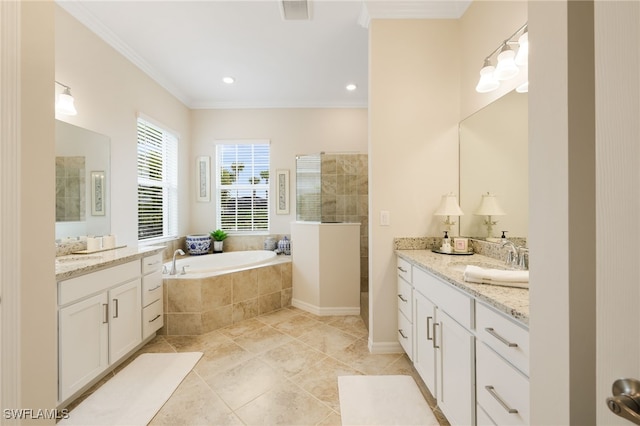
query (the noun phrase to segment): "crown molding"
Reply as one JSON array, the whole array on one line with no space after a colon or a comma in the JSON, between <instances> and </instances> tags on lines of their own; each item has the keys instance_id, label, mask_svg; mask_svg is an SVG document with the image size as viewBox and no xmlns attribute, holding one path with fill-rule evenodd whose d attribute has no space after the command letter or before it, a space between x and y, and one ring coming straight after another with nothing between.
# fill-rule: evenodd
<instances>
[{"instance_id":1,"label":"crown molding","mask_svg":"<svg viewBox=\"0 0 640 426\"><path fill-rule=\"evenodd\" d=\"M364 0L362 6L362 10L358 22L363 28L368 28L372 19L459 19L464 13L471 3L471 0L429 0L407 1L368 1Z\"/></svg>"},{"instance_id":2,"label":"crown molding","mask_svg":"<svg viewBox=\"0 0 640 426\"><path fill-rule=\"evenodd\" d=\"M56 0L56 4L62 8L93 32L104 41L136 66L143 72L174 96L181 102L189 107L190 100L187 96L166 78L158 72L142 57L133 49L118 37L83 6L80 1L72 0Z\"/></svg>"}]
</instances>

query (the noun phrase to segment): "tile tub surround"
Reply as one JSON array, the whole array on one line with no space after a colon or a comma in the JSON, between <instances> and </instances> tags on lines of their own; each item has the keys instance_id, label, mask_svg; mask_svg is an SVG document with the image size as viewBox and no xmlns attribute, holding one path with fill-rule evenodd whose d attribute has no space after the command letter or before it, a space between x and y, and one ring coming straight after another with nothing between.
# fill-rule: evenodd
<instances>
[{"instance_id":1,"label":"tile tub surround","mask_svg":"<svg viewBox=\"0 0 640 426\"><path fill-rule=\"evenodd\" d=\"M290 257L280 256L272 263L240 271L214 274L205 278L185 278L180 276L163 279L164 296L165 325L158 334L175 335L200 335L248 319L286 307L291 306L292 290L292 266Z\"/></svg>"},{"instance_id":2,"label":"tile tub surround","mask_svg":"<svg viewBox=\"0 0 640 426\"><path fill-rule=\"evenodd\" d=\"M470 283L463 281L463 271L451 268L451 263L478 262L500 266L505 264L500 260L477 254L466 256L452 256L435 253L430 250L396 250L397 255L415 265L429 271L479 300L514 318L528 326L529 318L529 293L528 289L513 288L500 286Z\"/></svg>"}]
</instances>

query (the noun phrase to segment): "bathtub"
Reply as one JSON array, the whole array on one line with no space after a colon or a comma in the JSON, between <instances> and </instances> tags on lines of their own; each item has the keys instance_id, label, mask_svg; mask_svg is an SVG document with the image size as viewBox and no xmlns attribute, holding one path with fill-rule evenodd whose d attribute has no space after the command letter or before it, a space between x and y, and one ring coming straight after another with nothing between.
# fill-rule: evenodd
<instances>
[{"instance_id":1,"label":"bathtub","mask_svg":"<svg viewBox=\"0 0 640 426\"><path fill-rule=\"evenodd\" d=\"M250 251L237 251L199 256L193 256L182 258L176 261L176 269L179 278L183 267L187 275L192 276L196 274L203 275L214 272L242 270L250 267L268 263L275 261L277 256L274 251L258 250L252 250ZM164 264L167 271L171 270L171 261Z\"/></svg>"},{"instance_id":2,"label":"bathtub","mask_svg":"<svg viewBox=\"0 0 640 426\"><path fill-rule=\"evenodd\" d=\"M164 334L173 335L199 335L260 315L291 306L292 292L292 268L290 256L278 256L272 251L257 250L184 257L176 261L177 275L163 274L163 283L165 298L165 321ZM170 271L171 261L164 265ZM184 266L185 274L180 274Z\"/></svg>"}]
</instances>

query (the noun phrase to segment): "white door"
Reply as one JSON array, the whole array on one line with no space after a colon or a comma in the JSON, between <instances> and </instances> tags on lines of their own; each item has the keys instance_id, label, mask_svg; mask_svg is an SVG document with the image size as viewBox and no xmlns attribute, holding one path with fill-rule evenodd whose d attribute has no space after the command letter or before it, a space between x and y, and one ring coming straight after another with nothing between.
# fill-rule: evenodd
<instances>
[{"instance_id":1,"label":"white door","mask_svg":"<svg viewBox=\"0 0 640 426\"><path fill-rule=\"evenodd\" d=\"M141 281L142 279L138 278L130 282L121 285L109 291L109 302L110 306L109 311L109 362L112 363L124 356L142 341Z\"/></svg>"},{"instance_id":2,"label":"white door","mask_svg":"<svg viewBox=\"0 0 640 426\"><path fill-rule=\"evenodd\" d=\"M605 404L606 397L611 395L611 385L618 378L640 378L640 129L640 3L621 2L595 2L596 110L596 260L596 310L597 420L597 424L632 424L627 420L612 414ZM619 40L625 40L622 46Z\"/></svg>"},{"instance_id":3,"label":"white door","mask_svg":"<svg viewBox=\"0 0 640 426\"><path fill-rule=\"evenodd\" d=\"M59 316L59 402L63 401L88 383L104 370L108 364L108 318L106 293L102 293L60 309Z\"/></svg>"}]
</instances>

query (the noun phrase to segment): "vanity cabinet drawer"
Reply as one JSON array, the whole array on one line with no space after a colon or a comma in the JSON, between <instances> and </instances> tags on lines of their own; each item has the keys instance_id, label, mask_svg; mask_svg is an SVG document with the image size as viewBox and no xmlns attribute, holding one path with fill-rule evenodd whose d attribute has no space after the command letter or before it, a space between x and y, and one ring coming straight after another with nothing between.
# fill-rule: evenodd
<instances>
[{"instance_id":1,"label":"vanity cabinet drawer","mask_svg":"<svg viewBox=\"0 0 640 426\"><path fill-rule=\"evenodd\" d=\"M146 306L153 302L157 300L162 300L163 291L162 276L162 271L159 270L143 277L142 296L142 306Z\"/></svg>"},{"instance_id":2,"label":"vanity cabinet drawer","mask_svg":"<svg viewBox=\"0 0 640 426\"><path fill-rule=\"evenodd\" d=\"M150 336L155 332L160 329L163 325L163 311L162 300L157 300L150 305L144 308L142 314L142 338L143 340Z\"/></svg>"},{"instance_id":3,"label":"vanity cabinet drawer","mask_svg":"<svg viewBox=\"0 0 640 426\"><path fill-rule=\"evenodd\" d=\"M412 292L412 286L408 283L402 279L398 279L398 291L397 296L398 308L410 321L413 317L412 310L413 301Z\"/></svg>"},{"instance_id":4,"label":"vanity cabinet drawer","mask_svg":"<svg viewBox=\"0 0 640 426\"><path fill-rule=\"evenodd\" d=\"M412 283L412 265L407 261L397 256L397 272L399 277L403 279L408 283Z\"/></svg>"},{"instance_id":5,"label":"vanity cabinet drawer","mask_svg":"<svg viewBox=\"0 0 640 426\"><path fill-rule=\"evenodd\" d=\"M146 274L157 271L161 271L163 265L162 258L162 253L158 253L151 256L144 257L142 260L142 274Z\"/></svg>"},{"instance_id":6,"label":"vanity cabinet drawer","mask_svg":"<svg viewBox=\"0 0 640 426\"><path fill-rule=\"evenodd\" d=\"M398 311L398 339L401 345L409 357L409 358L413 360L413 329L412 324L409 319L407 319L401 311Z\"/></svg>"},{"instance_id":7,"label":"vanity cabinet drawer","mask_svg":"<svg viewBox=\"0 0 640 426\"><path fill-rule=\"evenodd\" d=\"M425 271L419 268L413 268L413 288L432 301L437 306L445 312L461 325L469 330L473 330L474 320L474 299L437 278Z\"/></svg>"},{"instance_id":8,"label":"vanity cabinet drawer","mask_svg":"<svg viewBox=\"0 0 640 426\"><path fill-rule=\"evenodd\" d=\"M496 425L529 425L529 382L527 377L505 361L485 344L479 343L476 347L476 376L477 402Z\"/></svg>"},{"instance_id":9,"label":"vanity cabinet drawer","mask_svg":"<svg viewBox=\"0 0 640 426\"><path fill-rule=\"evenodd\" d=\"M130 262L111 267L64 281L58 282L58 301L59 305L64 305L86 297L103 291L118 284L124 283L132 280L140 276L140 260Z\"/></svg>"},{"instance_id":10,"label":"vanity cabinet drawer","mask_svg":"<svg viewBox=\"0 0 640 426\"><path fill-rule=\"evenodd\" d=\"M529 332L524 328L505 316L482 304L478 303L476 307L476 315L477 337L499 354L528 376L529 374Z\"/></svg>"}]
</instances>

